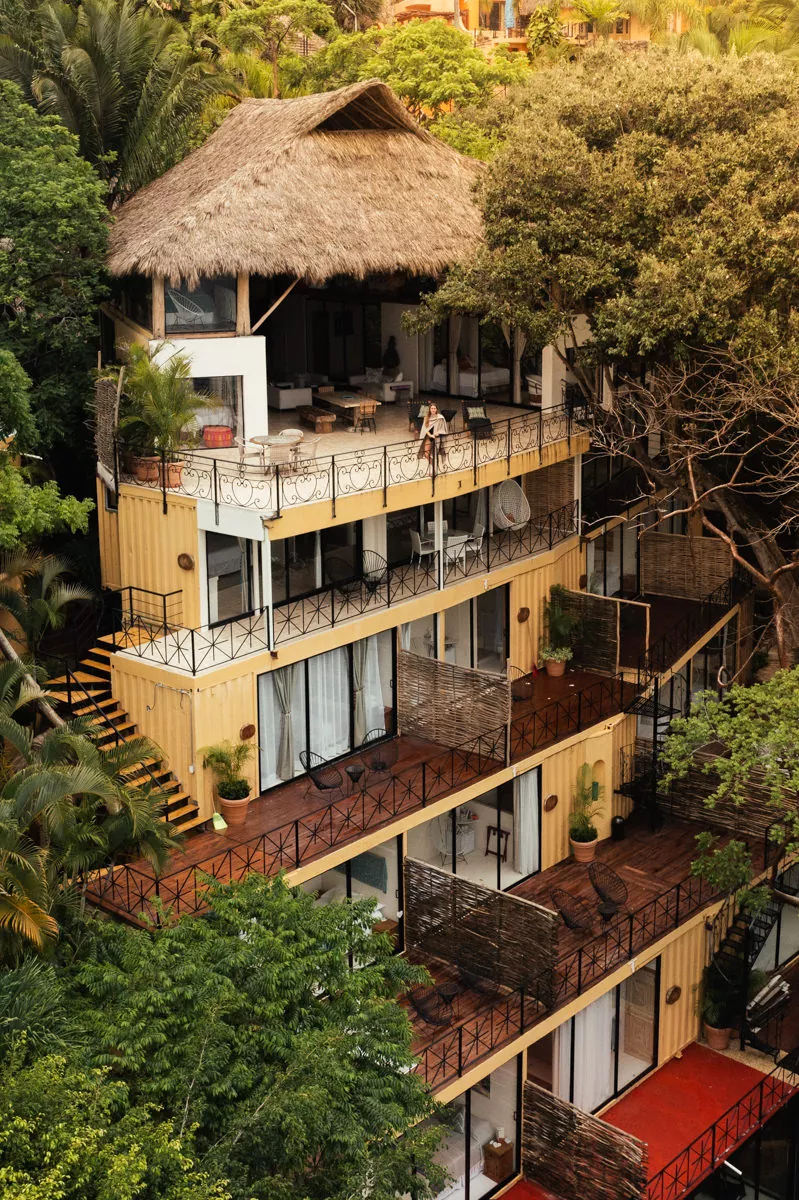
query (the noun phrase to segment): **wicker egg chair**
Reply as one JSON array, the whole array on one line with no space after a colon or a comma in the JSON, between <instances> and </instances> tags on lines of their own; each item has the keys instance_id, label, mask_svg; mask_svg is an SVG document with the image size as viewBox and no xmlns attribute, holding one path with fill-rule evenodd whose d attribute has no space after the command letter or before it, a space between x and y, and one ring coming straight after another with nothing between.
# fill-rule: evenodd
<instances>
[{"instance_id":1,"label":"wicker egg chair","mask_svg":"<svg viewBox=\"0 0 799 1200\"><path fill-rule=\"evenodd\" d=\"M531 512L529 503L521 487L515 479L507 479L495 488L493 495L492 512L493 527L500 530L515 530L523 528L530 520Z\"/></svg>"}]
</instances>

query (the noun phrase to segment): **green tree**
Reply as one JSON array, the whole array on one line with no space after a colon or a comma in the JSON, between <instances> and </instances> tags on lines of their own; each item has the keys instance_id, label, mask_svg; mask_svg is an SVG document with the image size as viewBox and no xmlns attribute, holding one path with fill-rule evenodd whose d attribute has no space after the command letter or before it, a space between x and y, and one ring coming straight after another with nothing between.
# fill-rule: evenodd
<instances>
[{"instance_id":1,"label":"green tree","mask_svg":"<svg viewBox=\"0 0 799 1200\"><path fill-rule=\"evenodd\" d=\"M268 0L253 7L234 8L218 28L219 42L235 54L258 54L263 56L270 65L272 82L271 91L272 98L280 97L280 60L288 52L293 56L292 43L299 35L315 35L329 38L336 30L331 8L321 0Z\"/></svg>"},{"instance_id":2,"label":"green tree","mask_svg":"<svg viewBox=\"0 0 799 1200\"><path fill-rule=\"evenodd\" d=\"M799 789L799 743L795 734L799 725L799 669L777 671L768 682L746 687L734 684L722 700L713 692L702 693L695 699L690 716L674 719L663 751L667 771L664 787L696 770L710 777L715 785L705 801L709 812L722 801L737 807L754 804L765 805L773 823L771 834L775 847L774 870L784 854L799 850L799 810L796 799ZM723 857L718 868L730 869L735 866ZM707 843L702 854L707 858L713 846ZM752 787L757 786L757 801L752 797ZM738 878L735 888L744 885Z\"/></svg>"},{"instance_id":3,"label":"green tree","mask_svg":"<svg viewBox=\"0 0 799 1200\"><path fill-rule=\"evenodd\" d=\"M107 203L112 207L165 171L187 152L209 101L229 85L208 60L190 47L184 28L176 21L146 12L136 0L81 0L79 4L40 3L33 13L20 16L18 8L0 8L0 75L21 86L26 99L43 113L57 116L78 138L81 154L95 167L106 183Z\"/></svg>"},{"instance_id":4,"label":"green tree","mask_svg":"<svg viewBox=\"0 0 799 1200\"><path fill-rule=\"evenodd\" d=\"M76 969L74 989L98 1060L127 1086L134 1104L156 1104L185 1131L196 1125L195 1142L205 1167L228 1181L232 1194L242 1200L344 1200L362 1194L384 1200L409 1192L419 1198L435 1195L444 1179L431 1159L439 1134L418 1121L433 1110L428 1090L412 1067L410 1022L393 997L427 975L393 953L389 938L373 933L374 907L370 901L316 906L311 895L252 874L244 883L211 889L209 916L146 932L97 922L94 945ZM425 1173L411 1178L413 1162Z\"/></svg>"},{"instance_id":5,"label":"green tree","mask_svg":"<svg viewBox=\"0 0 799 1200\"><path fill-rule=\"evenodd\" d=\"M799 181L791 166L799 108L799 80L790 65L765 55L709 61L652 47L645 58L605 47L586 52L577 63L535 71L516 104L517 121L506 132L479 190L487 237L470 262L453 271L423 312L422 324L432 323L452 308L522 328L532 347L552 343L566 365L568 352L576 352L575 373L588 402L602 390L614 400L610 410L596 409L595 437L611 450L636 457L654 487L676 491L713 536L724 537L743 570L773 595L775 624L784 663L799 640L799 607L791 542L799 523L796 486L779 489L798 420L799 331L792 300L799 290L799 255L794 254L799 206ZM642 428L660 432L664 453L657 460L649 458L638 434ZM768 392L780 410L779 420L768 415ZM616 382L633 389L633 398L616 393ZM647 382L643 398L638 387L645 370ZM697 397L702 398L700 436Z\"/></svg>"},{"instance_id":6,"label":"green tree","mask_svg":"<svg viewBox=\"0 0 799 1200\"><path fill-rule=\"evenodd\" d=\"M537 4L530 16L527 28L527 37L528 49L533 56L537 56L545 51L555 49L561 46L564 41L562 32L563 24L560 14L560 5L555 1L551 3L543 3Z\"/></svg>"},{"instance_id":7,"label":"green tree","mask_svg":"<svg viewBox=\"0 0 799 1200\"><path fill-rule=\"evenodd\" d=\"M594 44L600 37L606 41L615 28L616 22L629 16L629 12L620 7L614 0L571 0L571 7L575 13L591 26Z\"/></svg>"},{"instance_id":8,"label":"green tree","mask_svg":"<svg viewBox=\"0 0 799 1200\"><path fill-rule=\"evenodd\" d=\"M473 45L469 35L440 20L414 20L339 38L308 61L305 85L311 91L325 90L360 80L379 78L393 88L413 114L421 121L433 120L447 110L488 100L498 88L523 82L529 73L526 61L518 56L496 53L491 61Z\"/></svg>"},{"instance_id":9,"label":"green tree","mask_svg":"<svg viewBox=\"0 0 799 1200\"><path fill-rule=\"evenodd\" d=\"M180 1139L172 1123L157 1119L144 1108L130 1108L124 1084L109 1080L105 1070L88 1070L66 1056L48 1056L25 1065L19 1048L0 1063L0 1200L85 1200L89 1197L114 1197L120 1200L224 1200L228 1195L225 1186L194 1165L187 1136Z\"/></svg>"},{"instance_id":10,"label":"green tree","mask_svg":"<svg viewBox=\"0 0 799 1200\"><path fill-rule=\"evenodd\" d=\"M18 449L52 448L58 440L67 442L73 459L85 436L83 422L94 357L95 324L106 244L105 210L102 201L103 188L89 164L79 158L77 142L58 120L35 113L14 85L0 80L0 353L0 427L4 438L15 428L20 438ZM13 525L13 493L20 490L20 478L7 470L0 484L5 499L0 501L0 524ZM54 497L46 492L34 496L21 523L36 532L35 508L53 508ZM8 401L9 392L18 396L12 408Z\"/></svg>"}]
</instances>

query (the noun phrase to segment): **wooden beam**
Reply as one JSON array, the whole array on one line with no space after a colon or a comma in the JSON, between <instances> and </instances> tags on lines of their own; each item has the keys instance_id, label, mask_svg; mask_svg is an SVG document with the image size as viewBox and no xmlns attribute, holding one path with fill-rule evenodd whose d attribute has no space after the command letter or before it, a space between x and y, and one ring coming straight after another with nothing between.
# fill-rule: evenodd
<instances>
[{"instance_id":1,"label":"wooden beam","mask_svg":"<svg viewBox=\"0 0 799 1200\"><path fill-rule=\"evenodd\" d=\"M280 305L298 283L300 279L296 278L281 295L259 319L252 327L250 332L254 334L257 330Z\"/></svg>"},{"instance_id":2,"label":"wooden beam","mask_svg":"<svg viewBox=\"0 0 799 1200\"><path fill-rule=\"evenodd\" d=\"M250 308L249 285L249 272L239 272L237 278L236 334L241 336L250 334Z\"/></svg>"},{"instance_id":3,"label":"wooden beam","mask_svg":"<svg viewBox=\"0 0 799 1200\"><path fill-rule=\"evenodd\" d=\"M152 278L152 311L153 335L155 339L162 339L166 337L165 318L165 276L155 274Z\"/></svg>"}]
</instances>

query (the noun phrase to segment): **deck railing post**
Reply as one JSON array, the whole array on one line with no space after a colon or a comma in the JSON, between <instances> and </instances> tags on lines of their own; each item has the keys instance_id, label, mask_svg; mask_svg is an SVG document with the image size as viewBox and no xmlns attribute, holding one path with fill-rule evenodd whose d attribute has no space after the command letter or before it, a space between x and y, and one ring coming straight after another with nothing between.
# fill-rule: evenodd
<instances>
[{"instance_id":1,"label":"deck railing post","mask_svg":"<svg viewBox=\"0 0 799 1200\"><path fill-rule=\"evenodd\" d=\"M215 509L215 523L219 525L219 500L218 477L218 463L215 457L212 461L212 481L213 501Z\"/></svg>"},{"instance_id":2,"label":"deck railing post","mask_svg":"<svg viewBox=\"0 0 799 1200\"><path fill-rule=\"evenodd\" d=\"M336 480L335 455L331 455L331 491L332 517L336 518Z\"/></svg>"},{"instance_id":3,"label":"deck railing post","mask_svg":"<svg viewBox=\"0 0 799 1200\"><path fill-rule=\"evenodd\" d=\"M295 857L295 867L299 869L300 863L299 827L299 821L295 818L294 825Z\"/></svg>"},{"instance_id":4,"label":"deck railing post","mask_svg":"<svg viewBox=\"0 0 799 1200\"><path fill-rule=\"evenodd\" d=\"M387 508L388 469L387 464L387 445L383 445L383 507Z\"/></svg>"}]
</instances>

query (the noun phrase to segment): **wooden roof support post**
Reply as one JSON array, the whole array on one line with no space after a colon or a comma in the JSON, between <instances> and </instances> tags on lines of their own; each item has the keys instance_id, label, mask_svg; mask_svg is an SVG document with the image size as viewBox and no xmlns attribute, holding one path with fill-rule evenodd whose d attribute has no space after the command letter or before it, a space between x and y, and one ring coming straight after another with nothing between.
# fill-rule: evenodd
<instances>
[{"instance_id":1,"label":"wooden roof support post","mask_svg":"<svg viewBox=\"0 0 799 1200\"><path fill-rule=\"evenodd\" d=\"M255 322L250 331L254 334L257 330L280 305L287 297L299 282L299 278L295 278L291 283L279 297L261 317Z\"/></svg>"},{"instance_id":2,"label":"wooden roof support post","mask_svg":"<svg viewBox=\"0 0 799 1200\"><path fill-rule=\"evenodd\" d=\"M156 274L152 279L152 313L153 335L155 339L162 339L166 337L165 318L165 276Z\"/></svg>"},{"instance_id":3,"label":"wooden roof support post","mask_svg":"<svg viewBox=\"0 0 799 1200\"><path fill-rule=\"evenodd\" d=\"M250 322L249 272L239 272L237 276L236 330L238 336L250 335Z\"/></svg>"}]
</instances>

